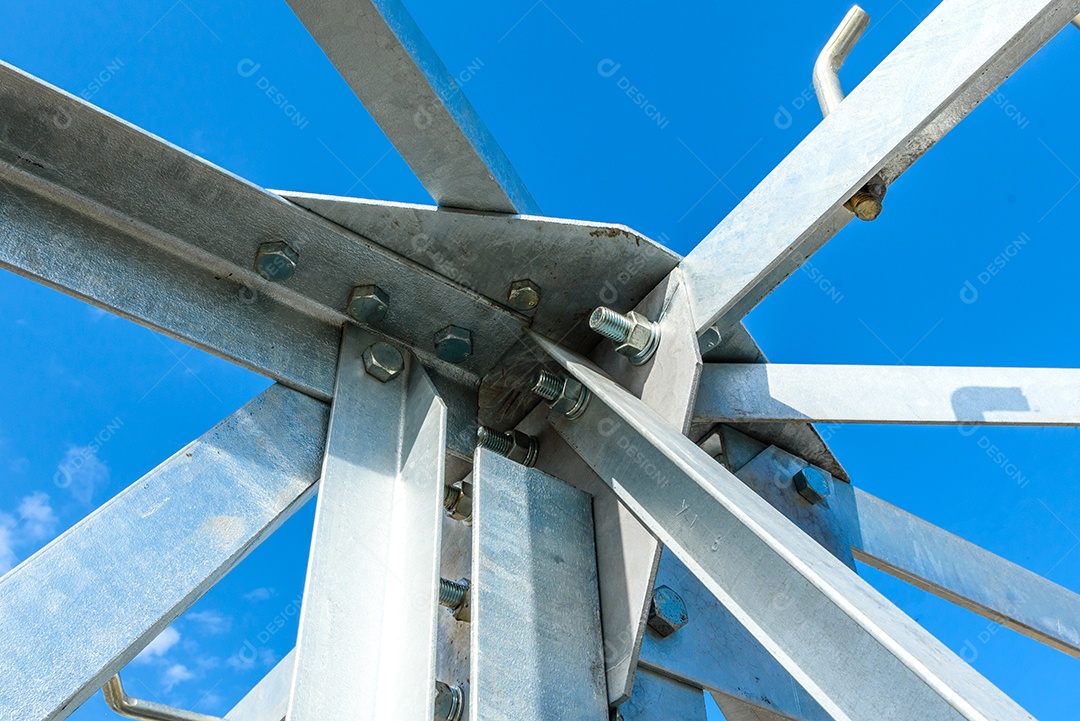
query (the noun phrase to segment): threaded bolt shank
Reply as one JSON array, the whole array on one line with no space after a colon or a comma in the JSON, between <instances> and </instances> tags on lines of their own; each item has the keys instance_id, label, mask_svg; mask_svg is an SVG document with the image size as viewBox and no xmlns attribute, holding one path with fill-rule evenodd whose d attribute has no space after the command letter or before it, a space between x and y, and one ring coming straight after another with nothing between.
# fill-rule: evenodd
<instances>
[{"instance_id":1,"label":"threaded bolt shank","mask_svg":"<svg viewBox=\"0 0 1080 721\"><path fill-rule=\"evenodd\" d=\"M469 585L466 579L456 582L441 578L439 586L439 605L455 610L458 609L464 604L469 592Z\"/></svg>"},{"instance_id":2,"label":"threaded bolt shank","mask_svg":"<svg viewBox=\"0 0 1080 721\"><path fill-rule=\"evenodd\" d=\"M624 343L629 339L633 324L629 318L617 312L605 307L598 307L592 313L589 320L589 324L591 329L617 343Z\"/></svg>"},{"instance_id":3,"label":"threaded bolt shank","mask_svg":"<svg viewBox=\"0 0 1080 721\"><path fill-rule=\"evenodd\" d=\"M563 379L556 375L545 370L540 370L531 378L531 388L533 392L546 400L551 401L557 400L563 388L564 384Z\"/></svg>"},{"instance_id":4,"label":"threaded bolt shank","mask_svg":"<svg viewBox=\"0 0 1080 721\"><path fill-rule=\"evenodd\" d=\"M482 426L478 428L477 439L477 444L481 447L503 456L507 456L511 453L514 444L513 439L510 435L498 432Z\"/></svg>"}]
</instances>

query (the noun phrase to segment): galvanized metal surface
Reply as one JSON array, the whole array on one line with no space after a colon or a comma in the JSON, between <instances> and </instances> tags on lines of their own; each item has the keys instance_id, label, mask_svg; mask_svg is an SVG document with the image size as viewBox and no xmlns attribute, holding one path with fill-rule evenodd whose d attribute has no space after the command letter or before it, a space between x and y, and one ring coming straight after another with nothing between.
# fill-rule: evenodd
<instances>
[{"instance_id":1,"label":"galvanized metal surface","mask_svg":"<svg viewBox=\"0 0 1080 721\"><path fill-rule=\"evenodd\" d=\"M236 704L225 716L226 721L285 721L295 668L295 649L291 651L275 665L241 701Z\"/></svg>"},{"instance_id":2,"label":"galvanized metal surface","mask_svg":"<svg viewBox=\"0 0 1080 721\"><path fill-rule=\"evenodd\" d=\"M721 333L740 319L854 217L842 204L879 171L887 184L892 182L1080 11L1080 0L945 0L870 73L819 126L794 149L681 263L686 273L697 332L717 322Z\"/></svg>"},{"instance_id":3,"label":"galvanized metal surface","mask_svg":"<svg viewBox=\"0 0 1080 721\"><path fill-rule=\"evenodd\" d=\"M0 671L11 682L0 687L0 718L54 721L67 717L310 497L316 487L329 413L324 403L275 385L88 516L0 580Z\"/></svg>"},{"instance_id":4,"label":"galvanized metal surface","mask_svg":"<svg viewBox=\"0 0 1080 721\"><path fill-rule=\"evenodd\" d=\"M360 357L375 337L350 326L343 333L338 374L299 626L292 696L288 714L290 721L380 720L390 718L430 719L433 714L438 597L446 411L420 363L409 356L405 373L385 383L366 373Z\"/></svg>"},{"instance_id":5,"label":"galvanized metal surface","mask_svg":"<svg viewBox=\"0 0 1080 721\"><path fill-rule=\"evenodd\" d=\"M606 721L608 717L590 496L535 469L529 469L483 449L478 449L474 464L475 487L471 643L471 704L474 721Z\"/></svg>"},{"instance_id":6,"label":"galvanized metal surface","mask_svg":"<svg viewBox=\"0 0 1080 721\"><path fill-rule=\"evenodd\" d=\"M656 538L607 487L594 493L594 503L597 510L597 546L609 700L613 704L619 704L630 695L652 596L653 583L663 547ZM592 358L675 428L683 432L688 429L702 363L696 335L692 331L692 319L685 289L679 273L673 272L636 307L636 311L660 325L660 342L651 361L640 367L618 353L610 342L604 341L593 351Z\"/></svg>"},{"instance_id":7,"label":"galvanized metal surface","mask_svg":"<svg viewBox=\"0 0 1080 721\"><path fill-rule=\"evenodd\" d=\"M620 310L631 310L679 264L679 256L626 226L570 220L460 212L428 206L279 191L284 198L366 238L373 238L390 250L516 311L509 300L509 288L516 280L529 279L542 290L538 306L526 313L531 328L550 337L560 337L566 346L587 351L599 340L583 321L597 305L606 304ZM498 368L482 378L480 423L501 430L515 426L536 403L522 379L528 380L537 366L537 352L531 344L512 346ZM517 330L511 326L505 332L512 337Z\"/></svg>"},{"instance_id":8,"label":"galvanized metal surface","mask_svg":"<svg viewBox=\"0 0 1080 721\"><path fill-rule=\"evenodd\" d=\"M853 492L858 521L855 556L859 560L1070 655L1080 658L1080 596L1007 560L962 539L854 487Z\"/></svg>"},{"instance_id":9,"label":"galvanized metal surface","mask_svg":"<svg viewBox=\"0 0 1080 721\"><path fill-rule=\"evenodd\" d=\"M290 0L289 4L351 88L439 205L491 212L540 214L538 207L513 167L402 3L397 0L363 0L354 3L341 0Z\"/></svg>"},{"instance_id":10,"label":"galvanized metal surface","mask_svg":"<svg viewBox=\"0 0 1080 721\"><path fill-rule=\"evenodd\" d=\"M828 471L840 480L848 481L848 475L813 425L808 423L768 422L738 423L737 430L769 445L775 445L799 456ZM717 363L768 363L766 357L741 322L731 327L719 346L704 355L705 367ZM712 428L712 424L696 424L691 433L691 438L700 438L701 433Z\"/></svg>"},{"instance_id":11,"label":"galvanized metal surface","mask_svg":"<svg viewBox=\"0 0 1080 721\"><path fill-rule=\"evenodd\" d=\"M540 337L536 341L593 392L595 398L579 421L554 420L554 426L613 489L643 523L661 539L830 715L852 719L909 719L912 708L935 719L1032 719L1026 712L687 439L643 404L579 357Z\"/></svg>"},{"instance_id":12,"label":"galvanized metal surface","mask_svg":"<svg viewBox=\"0 0 1080 721\"><path fill-rule=\"evenodd\" d=\"M495 366L505 351L519 342L513 330L527 318L443 277L402 259L369 239L362 238L7 65L0 65L0 177L4 182L4 232L0 238L0 263L14 271L60 287L326 400L332 392L337 346L337 328L347 321L345 310L351 291L358 284L377 282L393 298L410 300L393 306L378 329L415 349L427 363L475 379ZM271 239L286 239L299 255L298 269L286 282L264 281L252 267L258 246ZM471 328L477 351L460 366L446 367L434 357L433 334L451 324ZM196 282L190 289L168 275L178 267ZM207 202L230 210L226 213L206 213ZM85 137L97 138L90 153Z\"/></svg>"},{"instance_id":13,"label":"galvanized metal surface","mask_svg":"<svg viewBox=\"0 0 1080 721\"><path fill-rule=\"evenodd\" d=\"M810 503L796 490L794 478L797 473L811 466L805 461L774 446L765 450L735 472L735 476L833 555L854 571L855 565L851 547L857 531L851 522L855 503L855 489L849 484L835 482L827 472L822 472L832 492L819 503Z\"/></svg>"},{"instance_id":14,"label":"galvanized metal surface","mask_svg":"<svg viewBox=\"0 0 1080 721\"><path fill-rule=\"evenodd\" d=\"M694 414L696 422L805 421L828 423L884 423L992 425L1080 425L1080 369L761 364L706 364Z\"/></svg>"},{"instance_id":15,"label":"galvanized metal surface","mask_svg":"<svg viewBox=\"0 0 1080 721\"><path fill-rule=\"evenodd\" d=\"M658 675L646 670L637 672L632 697L619 707L622 721L706 721L706 710L702 689L688 686L667 677Z\"/></svg>"},{"instance_id":16,"label":"galvanized metal surface","mask_svg":"<svg viewBox=\"0 0 1080 721\"><path fill-rule=\"evenodd\" d=\"M641 647L640 668L678 679L686 684L731 697L756 707L777 711L805 721L833 721L829 715L740 622L669 550L664 550L655 583L670 586L679 592L686 603L692 621L677 633L664 639L651 632L646 633Z\"/></svg>"}]
</instances>

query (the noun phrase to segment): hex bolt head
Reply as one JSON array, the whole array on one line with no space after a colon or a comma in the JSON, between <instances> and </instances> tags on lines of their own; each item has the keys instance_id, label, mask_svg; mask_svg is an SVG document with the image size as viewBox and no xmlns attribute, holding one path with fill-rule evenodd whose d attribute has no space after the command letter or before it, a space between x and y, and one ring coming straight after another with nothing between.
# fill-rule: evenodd
<instances>
[{"instance_id":1,"label":"hex bolt head","mask_svg":"<svg viewBox=\"0 0 1080 721\"><path fill-rule=\"evenodd\" d=\"M654 591L648 618L648 625L662 637L668 637L680 629L688 623L688 617L685 603L679 594L669 587L665 586L657 586Z\"/></svg>"},{"instance_id":2,"label":"hex bolt head","mask_svg":"<svg viewBox=\"0 0 1080 721\"><path fill-rule=\"evenodd\" d=\"M299 258L298 253L287 243L283 241L262 242L255 255L254 267L257 273L267 281L285 281L292 277L296 269Z\"/></svg>"},{"instance_id":3,"label":"hex bolt head","mask_svg":"<svg viewBox=\"0 0 1080 721\"><path fill-rule=\"evenodd\" d=\"M461 688L457 686L451 686L441 681L436 681L435 690L434 721L460 721L463 707L463 693Z\"/></svg>"},{"instance_id":4,"label":"hex bolt head","mask_svg":"<svg viewBox=\"0 0 1080 721\"><path fill-rule=\"evenodd\" d=\"M523 312L534 310L540 302L541 292L540 286L531 280L527 279L523 279L512 282L509 288L508 295L508 303L511 308Z\"/></svg>"},{"instance_id":5,"label":"hex bolt head","mask_svg":"<svg viewBox=\"0 0 1080 721\"><path fill-rule=\"evenodd\" d=\"M392 345L384 342L376 342L365 350L363 356L366 372L382 382L387 382L397 377L404 369L404 359L400 351Z\"/></svg>"},{"instance_id":6,"label":"hex bolt head","mask_svg":"<svg viewBox=\"0 0 1080 721\"><path fill-rule=\"evenodd\" d=\"M436 354L442 360L456 364L463 363L472 353L472 344L471 331L454 325L450 325L435 334L434 339Z\"/></svg>"},{"instance_id":7,"label":"hex bolt head","mask_svg":"<svg viewBox=\"0 0 1080 721\"><path fill-rule=\"evenodd\" d=\"M605 307L597 307L591 315L588 323L591 329L613 341L616 352L627 357L632 365L642 365L652 357L658 347L660 339L660 329L659 324L634 311L622 314Z\"/></svg>"},{"instance_id":8,"label":"hex bolt head","mask_svg":"<svg viewBox=\"0 0 1080 721\"><path fill-rule=\"evenodd\" d=\"M351 292L348 303L347 313L355 320L363 324L370 325L377 323L385 317L388 311L390 299L388 294L376 285L356 286Z\"/></svg>"},{"instance_id":9,"label":"hex bolt head","mask_svg":"<svg viewBox=\"0 0 1080 721\"><path fill-rule=\"evenodd\" d=\"M832 492L829 481L822 472L809 466L796 473L792 478L793 484L798 492L811 504L817 504Z\"/></svg>"}]
</instances>

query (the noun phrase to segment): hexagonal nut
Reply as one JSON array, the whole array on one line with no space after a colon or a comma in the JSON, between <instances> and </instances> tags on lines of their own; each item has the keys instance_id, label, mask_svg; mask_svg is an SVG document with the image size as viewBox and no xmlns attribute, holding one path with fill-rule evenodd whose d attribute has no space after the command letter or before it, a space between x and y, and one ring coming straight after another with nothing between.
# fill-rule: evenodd
<instances>
[{"instance_id":1,"label":"hexagonal nut","mask_svg":"<svg viewBox=\"0 0 1080 721\"><path fill-rule=\"evenodd\" d=\"M404 369L404 359L400 351L390 344L383 342L376 342L365 350L363 356L366 372L382 382L387 382L398 376Z\"/></svg>"},{"instance_id":2,"label":"hexagonal nut","mask_svg":"<svg viewBox=\"0 0 1080 721\"><path fill-rule=\"evenodd\" d=\"M298 262L298 253L287 243L283 241L274 241L261 244L256 252L254 267L257 273L267 281L282 281L290 279L295 272Z\"/></svg>"},{"instance_id":3,"label":"hexagonal nut","mask_svg":"<svg viewBox=\"0 0 1080 721\"><path fill-rule=\"evenodd\" d=\"M355 320L361 323L370 325L381 321L388 312L390 299L388 294L376 285L356 286L350 293L347 309L348 314Z\"/></svg>"},{"instance_id":4,"label":"hexagonal nut","mask_svg":"<svg viewBox=\"0 0 1080 721\"><path fill-rule=\"evenodd\" d=\"M812 505L820 502L831 493L831 486L828 478L820 471L814 467L808 466L795 474L792 478L793 483L797 491Z\"/></svg>"},{"instance_id":5,"label":"hexagonal nut","mask_svg":"<svg viewBox=\"0 0 1080 721\"><path fill-rule=\"evenodd\" d=\"M665 586L659 586L655 588L648 618L648 625L662 637L670 636L688 623L688 617L685 603L679 594L669 587Z\"/></svg>"},{"instance_id":6,"label":"hexagonal nut","mask_svg":"<svg viewBox=\"0 0 1080 721\"><path fill-rule=\"evenodd\" d=\"M508 303L510 307L516 310L524 312L533 310L538 306L541 295L541 290L539 285L529 279L523 279L512 282L509 288L508 295Z\"/></svg>"},{"instance_id":7,"label":"hexagonal nut","mask_svg":"<svg viewBox=\"0 0 1080 721\"><path fill-rule=\"evenodd\" d=\"M436 354L442 360L456 364L465 361L472 353L472 343L471 332L467 329L456 326L450 325L435 334L434 339Z\"/></svg>"},{"instance_id":8,"label":"hexagonal nut","mask_svg":"<svg viewBox=\"0 0 1080 721\"><path fill-rule=\"evenodd\" d=\"M449 685L441 681L436 681L435 690L434 721L460 721L463 705L463 691L458 687Z\"/></svg>"},{"instance_id":9,"label":"hexagonal nut","mask_svg":"<svg viewBox=\"0 0 1080 721\"><path fill-rule=\"evenodd\" d=\"M507 458L528 467L532 467L535 464L538 453L538 443L535 438L517 429L512 429L508 432L513 439L513 446Z\"/></svg>"},{"instance_id":10,"label":"hexagonal nut","mask_svg":"<svg viewBox=\"0 0 1080 721\"><path fill-rule=\"evenodd\" d=\"M456 520L464 521L467 523L471 521L473 510L473 488L472 483L464 480L451 487L457 491L452 507L448 509L448 514Z\"/></svg>"},{"instance_id":11,"label":"hexagonal nut","mask_svg":"<svg viewBox=\"0 0 1080 721\"><path fill-rule=\"evenodd\" d=\"M627 314L632 323L627 340L623 343L614 344L616 352L630 358L632 362L643 362L648 359L659 343L659 326L644 316L632 310Z\"/></svg>"},{"instance_id":12,"label":"hexagonal nut","mask_svg":"<svg viewBox=\"0 0 1080 721\"><path fill-rule=\"evenodd\" d=\"M587 407L590 397L589 391L575 378L567 376L564 380L562 388L558 397L548 404L553 410L563 414L572 419L576 418L581 415Z\"/></svg>"}]
</instances>

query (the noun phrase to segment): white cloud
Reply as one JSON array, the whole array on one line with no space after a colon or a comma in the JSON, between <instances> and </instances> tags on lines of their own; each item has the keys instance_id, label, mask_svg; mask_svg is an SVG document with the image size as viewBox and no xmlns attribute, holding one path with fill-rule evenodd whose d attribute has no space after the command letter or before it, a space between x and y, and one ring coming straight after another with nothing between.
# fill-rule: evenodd
<instances>
[{"instance_id":1,"label":"white cloud","mask_svg":"<svg viewBox=\"0 0 1080 721\"><path fill-rule=\"evenodd\" d=\"M48 494L37 492L23 497L16 508L15 515L0 512L0 575L6 573L19 563L21 552L33 552L55 535L58 519L51 506Z\"/></svg>"},{"instance_id":2,"label":"white cloud","mask_svg":"<svg viewBox=\"0 0 1080 721\"><path fill-rule=\"evenodd\" d=\"M171 691L178 684L194 678L194 674L183 664L173 664L163 673L162 680L167 692Z\"/></svg>"},{"instance_id":3,"label":"white cloud","mask_svg":"<svg viewBox=\"0 0 1080 721\"><path fill-rule=\"evenodd\" d=\"M200 612L189 612L184 618L197 622L201 627L204 632L215 635L225 633L232 629L232 617L224 615L217 611L211 610Z\"/></svg>"},{"instance_id":4,"label":"white cloud","mask_svg":"<svg viewBox=\"0 0 1080 721\"><path fill-rule=\"evenodd\" d=\"M243 595L243 599L253 602L259 602L267 600L277 595L276 590L272 588L259 587Z\"/></svg>"},{"instance_id":5,"label":"white cloud","mask_svg":"<svg viewBox=\"0 0 1080 721\"><path fill-rule=\"evenodd\" d=\"M170 626L163 631L135 657L134 662L147 663L162 657L180 641L182 635L174 628Z\"/></svg>"},{"instance_id":6,"label":"white cloud","mask_svg":"<svg viewBox=\"0 0 1080 721\"><path fill-rule=\"evenodd\" d=\"M39 542L53 537L59 521L52 508L48 494L41 492L36 492L23 498L18 507L18 516L21 521L20 527L28 541Z\"/></svg>"},{"instance_id":7,"label":"white cloud","mask_svg":"<svg viewBox=\"0 0 1080 721\"><path fill-rule=\"evenodd\" d=\"M86 505L91 505L96 491L110 483L110 470L96 455L96 449L90 446L73 446L68 448L65 457L59 464L53 480L58 487L69 489L76 501Z\"/></svg>"}]
</instances>

